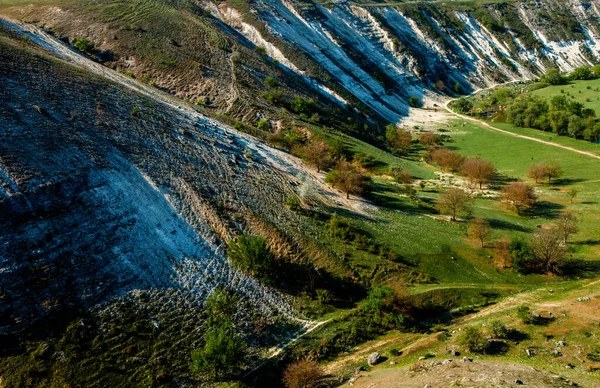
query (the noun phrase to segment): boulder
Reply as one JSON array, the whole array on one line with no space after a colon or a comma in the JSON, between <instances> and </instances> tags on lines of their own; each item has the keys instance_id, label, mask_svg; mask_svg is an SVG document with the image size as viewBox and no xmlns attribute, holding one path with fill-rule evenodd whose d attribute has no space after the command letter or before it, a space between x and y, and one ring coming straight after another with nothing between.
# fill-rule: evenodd
<instances>
[{"instance_id":1,"label":"boulder","mask_svg":"<svg viewBox=\"0 0 600 388\"><path fill-rule=\"evenodd\" d=\"M373 352L375 353L370 354L367 361L369 363L367 364L371 366L375 365L381 361L381 355L377 352Z\"/></svg>"}]
</instances>

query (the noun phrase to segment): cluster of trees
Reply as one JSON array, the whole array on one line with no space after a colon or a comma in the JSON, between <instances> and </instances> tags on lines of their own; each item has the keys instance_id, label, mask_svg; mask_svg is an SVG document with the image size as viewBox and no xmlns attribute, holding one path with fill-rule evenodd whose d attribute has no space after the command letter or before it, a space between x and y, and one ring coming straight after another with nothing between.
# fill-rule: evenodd
<instances>
[{"instance_id":1,"label":"cluster of trees","mask_svg":"<svg viewBox=\"0 0 600 388\"><path fill-rule=\"evenodd\" d=\"M548 85L560 85L564 84L569 80L588 80L600 77L600 63L592 67L588 66L582 66L574 70L574 71L567 75L562 74L557 68L552 68L548 69L544 75L540 77L540 83Z\"/></svg>"},{"instance_id":2,"label":"cluster of trees","mask_svg":"<svg viewBox=\"0 0 600 388\"><path fill-rule=\"evenodd\" d=\"M583 138L596 143L600 138L600 122L596 117L596 112L592 109L586 108L582 103L571 101L564 95L559 95L551 98L549 102L543 98L531 96L527 96L516 100L510 105L506 111L506 119L508 123L521 127L526 127L538 129L545 131L551 131L559 135L566 136L570 136L577 139Z\"/></svg>"},{"instance_id":3,"label":"cluster of trees","mask_svg":"<svg viewBox=\"0 0 600 388\"><path fill-rule=\"evenodd\" d=\"M350 196L350 194L361 195L369 191L372 185L372 181L370 177L363 174L359 171L357 167L344 159L341 159L336 165L326 176L325 181L332 186L345 193L347 200Z\"/></svg>"},{"instance_id":4,"label":"cluster of trees","mask_svg":"<svg viewBox=\"0 0 600 388\"><path fill-rule=\"evenodd\" d=\"M556 179L562 176L563 172L561 167L555 162L546 163L532 164L529 168L527 172L528 177L535 180L536 184L545 179L547 179L549 184L551 183L552 179Z\"/></svg>"},{"instance_id":5,"label":"cluster of trees","mask_svg":"<svg viewBox=\"0 0 600 388\"><path fill-rule=\"evenodd\" d=\"M432 161L440 166L444 170L452 172L457 172L466 177L473 186L478 185L481 190L484 184L492 182L496 176L496 170L493 163L482 159L478 157L474 157L464 158L460 153L444 148L439 148L432 151L430 157Z\"/></svg>"}]
</instances>

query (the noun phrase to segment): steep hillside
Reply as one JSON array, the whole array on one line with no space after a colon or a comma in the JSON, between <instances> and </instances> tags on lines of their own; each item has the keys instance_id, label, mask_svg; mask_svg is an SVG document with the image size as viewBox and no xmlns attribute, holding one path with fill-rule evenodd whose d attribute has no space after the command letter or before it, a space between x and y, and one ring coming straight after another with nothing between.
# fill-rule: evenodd
<instances>
[{"instance_id":1,"label":"steep hillside","mask_svg":"<svg viewBox=\"0 0 600 388\"><path fill-rule=\"evenodd\" d=\"M199 101L210 112L224 114L253 123L260 117L281 118L280 104L264 100L260 92L268 91L263 82L267 76L275 76L286 96L315 96L323 109L327 108L337 113L321 115L330 125L342 127L347 104L358 107L366 115L396 123L408 115L412 96L428 100L442 94L459 94L499 82L535 77L552 65L566 71L580 65L596 62L600 54L598 23L600 10L597 0L543 1L490 1L395 3L389 6L383 3L342 2L327 4L271 0L212 2L206 0L169 2L153 0L104 4L90 1L45 0L34 5L24 1L12 1L0 11L19 19L37 23L70 42L77 38L87 37L96 44L97 56L108 65L122 70L190 101Z\"/></svg>"}]
</instances>

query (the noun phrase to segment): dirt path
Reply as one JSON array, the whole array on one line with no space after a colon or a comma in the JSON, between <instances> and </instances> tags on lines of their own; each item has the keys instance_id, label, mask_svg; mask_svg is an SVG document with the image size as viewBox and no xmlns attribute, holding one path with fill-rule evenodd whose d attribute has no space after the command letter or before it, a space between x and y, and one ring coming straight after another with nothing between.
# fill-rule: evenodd
<instances>
[{"instance_id":1,"label":"dirt path","mask_svg":"<svg viewBox=\"0 0 600 388\"><path fill-rule=\"evenodd\" d=\"M506 134L514 137L521 138L533 141L547 145L571 151L580 154L594 158L600 160L600 156L595 154L591 152L584 151L571 147L548 141L546 141L536 138L524 135L516 134L512 132L498 128L491 125L484 121L471 117L460 114L453 111L449 108L449 104L457 99L450 99L445 103L444 108L451 114L457 117L462 119L476 124L486 128ZM495 87L499 85L497 85L492 87L480 90L473 94L475 94Z\"/></svg>"}]
</instances>

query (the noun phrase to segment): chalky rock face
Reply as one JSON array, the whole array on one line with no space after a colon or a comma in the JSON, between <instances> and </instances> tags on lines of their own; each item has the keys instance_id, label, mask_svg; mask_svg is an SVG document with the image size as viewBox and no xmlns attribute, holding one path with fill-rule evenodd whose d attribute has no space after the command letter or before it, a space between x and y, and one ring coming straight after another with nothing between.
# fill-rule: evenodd
<instances>
[{"instance_id":1,"label":"chalky rock face","mask_svg":"<svg viewBox=\"0 0 600 388\"><path fill-rule=\"evenodd\" d=\"M265 48L267 53L291 71L305 75L307 69L295 62L294 53L301 52L307 55L331 76L329 80L315 78L314 85L319 91L339 100L326 85L336 83L378 115L391 122L397 122L408 114L408 97L428 98L443 93L468 92L497 83L534 78L551 66L568 72L579 66L593 64L600 56L600 1L572 0L566 1L546 0L482 6L478 9L458 9L442 5L381 6L371 7L339 2L327 6L301 4L285 0L258 0L250 4L256 22L264 26L260 30L243 18L240 13L224 4L219 5L204 1L197 2L224 22L230 25L256 45Z\"/></svg>"},{"instance_id":2,"label":"chalky rock face","mask_svg":"<svg viewBox=\"0 0 600 388\"><path fill-rule=\"evenodd\" d=\"M25 49L0 42L0 197L0 334L15 333L43 318L66 308L90 307L124 295L134 290L180 289L191 295L198 304L218 285L230 286L255 304L255 308L265 314L292 318L297 316L283 295L232 269L226 260L224 243L245 220L263 220L286 230L296 216L283 205L303 171L298 163L285 154L190 111L180 109L159 95L132 92L124 85L106 80L32 49Z\"/></svg>"}]
</instances>

